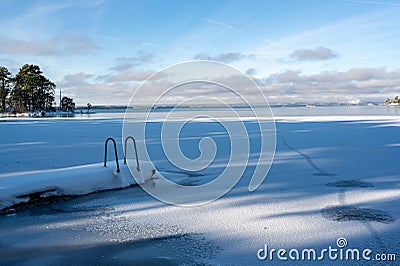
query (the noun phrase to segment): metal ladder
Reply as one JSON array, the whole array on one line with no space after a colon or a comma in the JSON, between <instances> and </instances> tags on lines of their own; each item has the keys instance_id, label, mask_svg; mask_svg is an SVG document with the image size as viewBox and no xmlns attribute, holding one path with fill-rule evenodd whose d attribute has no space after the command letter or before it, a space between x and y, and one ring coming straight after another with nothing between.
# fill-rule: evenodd
<instances>
[{"instance_id":1,"label":"metal ladder","mask_svg":"<svg viewBox=\"0 0 400 266\"><path fill-rule=\"evenodd\" d=\"M106 139L105 144L104 161L104 167L106 167L107 157L107 146L109 140L110 142L110 139L113 143L115 155L116 164L117 168L117 173L121 172L120 171L118 157L116 142L114 138L110 137Z\"/></svg>"},{"instance_id":2,"label":"metal ladder","mask_svg":"<svg viewBox=\"0 0 400 266\"><path fill-rule=\"evenodd\" d=\"M136 159L137 167L136 166L137 171L140 171L140 168L138 156L136 143L135 139L132 136L128 136L125 140L124 145L124 164L128 163L127 162L126 160L127 148L127 143L129 139L131 139L133 143L134 146Z\"/></svg>"},{"instance_id":3,"label":"metal ladder","mask_svg":"<svg viewBox=\"0 0 400 266\"><path fill-rule=\"evenodd\" d=\"M114 151L117 169L117 171L115 172L119 173L120 171L118 156L117 147L115 139L111 137L108 137L105 142L104 161L104 167L106 167L107 159L107 150L108 142L111 141L113 142ZM129 136L125 139L124 144L124 164L127 164L127 146L128 140L132 140L134 147L136 159L136 165L137 163L136 170L140 172L140 168L136 142L134 138L135 137Z\"/></svg>"}]
</instances>

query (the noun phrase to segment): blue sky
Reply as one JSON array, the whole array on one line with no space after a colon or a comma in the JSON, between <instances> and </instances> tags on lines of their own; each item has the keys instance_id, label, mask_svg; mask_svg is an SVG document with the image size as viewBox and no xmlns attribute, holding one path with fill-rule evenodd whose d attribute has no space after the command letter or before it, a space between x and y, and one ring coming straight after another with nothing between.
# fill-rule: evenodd
<instances>
[{"instance_id":1,"label":"blue sky","mask_svg":"<svg viewBox=\"0 0 400 266\"><path fill-rule=\"evenodd\" d=\"M24 63L38 64L47 76L66 94L73 97L79 106L90 102L97 104L125 104L136 87L150 75L170 65L193 59L209 59L223 62L251 75L271 102L328 101L343 102L360 99L364 101L381 101L400 93L400 15L400 1L388 0L365 1L361 0L293 1L135 1L111 0L24 1L2 0L0 6L0 65L6 66L15 74Z\"/></svg>"}]
</instances>

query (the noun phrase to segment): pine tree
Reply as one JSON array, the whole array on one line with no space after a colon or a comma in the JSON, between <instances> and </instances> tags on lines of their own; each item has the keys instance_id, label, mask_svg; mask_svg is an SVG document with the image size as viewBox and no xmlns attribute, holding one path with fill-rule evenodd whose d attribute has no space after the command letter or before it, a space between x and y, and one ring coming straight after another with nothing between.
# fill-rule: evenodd
<instances>
[{"instance_id":1,"label":"pine tree","mask_svg":"<svg viewBox=\"0 0 400 266\"><path fill-rule=\"evenodd\" d=\"M54 100L54 96L56 85L47 78L43 76L39 66L33 65L25 64L19 71L15 77L14 82L14 86L11 95L11 101L12 105L16 110L17 112L49 110L52 106Z\"/></svg>"},{"instance_id":2,"label":"pine tree","mask_svg":"<svg viewBox=\"0 0 400 266\"><path fill-rule=\"evenodd\" d=\"M61 101L61 110L64 111L69 112L73 112L75 109L75 104L73 100L73 98L65 97L63 97Z\"/></svg>"},{"instance_id":3,"label":"pine tree","mask_svg":"<svg viewBox=\"0 0 400 266\"><path fill-rule=\"evenodd\" d=\"M1 66L0 69L0 112L4 112L6 109L6 105L7 97L11 89L12 81L12 76L10 71L5 67Z\"/></svg>"}]
</instances>

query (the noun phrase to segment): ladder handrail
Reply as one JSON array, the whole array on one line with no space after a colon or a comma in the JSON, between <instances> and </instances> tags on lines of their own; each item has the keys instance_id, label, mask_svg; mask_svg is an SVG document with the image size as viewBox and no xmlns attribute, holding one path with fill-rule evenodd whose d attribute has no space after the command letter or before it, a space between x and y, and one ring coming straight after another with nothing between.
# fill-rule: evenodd
<instances>
[{"instance_id":1,"label":"ladder handrail","mask_svg":"<svg viewBox=\"0 0 400 266\"><path fill-rule=\"evenodd\" d=\"M118 157L116 142L114 138L110 137L106 139L105 144L104 162L104 167L106 167L107 157L107 146L109 140L110 142L110 139L113 143L115 154L116 163L117 169L117 173L121 172L120 171Z\"/></svg>"},{"instance_id":2,"label":"ladder handrail","mask_svg":"<svg viewBox=\"0 0 400 266\"><path fill-rule=\"evenodd\" d=\"M137 167L136 166L137 171L140 171L139 161L138 156L136 142L134 138L135 137L129 136L125 139L124 146L124 164L128 163L126 162L127 148L127 143L130 138L133 142L135 151Z\"/></svg>"}]
</instances>

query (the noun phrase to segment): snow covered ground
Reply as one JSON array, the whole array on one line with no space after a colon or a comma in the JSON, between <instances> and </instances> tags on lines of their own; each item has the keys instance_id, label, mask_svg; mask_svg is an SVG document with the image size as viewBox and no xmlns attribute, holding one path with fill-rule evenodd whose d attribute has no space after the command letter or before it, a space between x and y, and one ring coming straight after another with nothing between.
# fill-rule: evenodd
<instances>
[{"instance_id":1,"label":"snow covered ground","mask_svg":"<svg viewBox=\"0 0 400 266\"><path fill-rule=\"evenodd\" d=\"M398 167L400 146L400 118L395 114L387 115L359 114L309 115L301 111L295 116L279 110L276 118L277 136L277 148L274 162L268 176L259 189L250 193L247 188L254 164L249 164L243 177L233 189L220 199L209 204L191 208L171 206L154 199L137 186L91 194L48 203L0 216L0 264L51 264L64 265L93 263L143 265L188 265L201 263L215 265L318 264L322 261L283 261L278 259L276 251L273 259L260 260L257 256L258 251L268 245L269 250L314 249L318 252L330 246L339 249L336 242L340 237L348 240L345 248L372 249L371 259L377 254L396 254L397 264L400 259L400 176ZM15 191L27 187L16 178L31 172L45 174L94 167L98 171L109 171L110 179L114 178L111 169L101 167L105 139L111 135L118 141L119 157L123 159L121 140L122 118L78 117L67 119L2 119L0 123L0 179L15 178ZM198 184L209 180L222 169L217 165L195 175L176 169L167 162L160 151L159 137L155 129L149 137L152 141L151 156L160 172L174 181L184 184ZM224 144L226 140L221 128L206 122L200 122L182 134L183 147L190 149L196 141L193 137L207 134L215 137L217 144ZM323 262L329 265L377 265L377 261L330 260L327 254ZM245 121L252 145L257 146L257 131L253 126L254 121ZM223 162L226 149L216 156L219 163ZM382 265L396 265L396 262L382 262ZM151 126L158 128L161 122L154 122ZM87 172L88 179L96 180ZM190 153L195 156L197 151L193 149ZM9 191L3 184L2 191Z\"/></svg>"}]
</instances>

